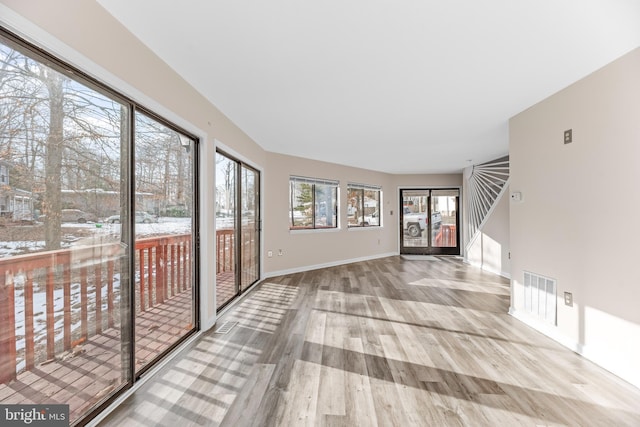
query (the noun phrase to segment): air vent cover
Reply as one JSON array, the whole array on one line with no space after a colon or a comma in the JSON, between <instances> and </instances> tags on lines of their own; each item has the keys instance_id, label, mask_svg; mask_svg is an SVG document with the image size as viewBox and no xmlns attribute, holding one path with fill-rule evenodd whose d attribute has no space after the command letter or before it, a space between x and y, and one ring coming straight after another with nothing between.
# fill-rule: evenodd
<instances>
[{"instance_id":1,"label":"air vent cover","mask_svg":"<svg viewBox=\"0 0 640 427\"><path fill-rule=\"evenodd\" d=\"M239 322L234 322L229 321L225 322L219 327L214 331L214 333L219 334L226 334L230 332L232 328L236 326Z\"/></svg>"},{"instance_id":2,"label":"air vent cover","mask_svg":"<svg viewBox=\"0 0 640 427\"><path fill-rule=\"evenodd\" d=\"M542 320L553 325L557 325L556 312L557 305L556 290L556 280L537 274L524 271L524 296L525 310Z\"/></svg>"}]
</instances>

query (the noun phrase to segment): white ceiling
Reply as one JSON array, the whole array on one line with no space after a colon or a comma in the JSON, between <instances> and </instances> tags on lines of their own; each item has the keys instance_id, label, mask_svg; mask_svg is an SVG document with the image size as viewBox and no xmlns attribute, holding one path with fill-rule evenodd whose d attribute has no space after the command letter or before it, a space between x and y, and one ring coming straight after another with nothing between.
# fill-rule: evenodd
<instances>
[{"instance_id":1,"label":"white ceiling","mask_svg":"<svg viewBox=\"0 0 640 427\"><path fill-rule=\"evenodd\" d=\"M97 0L106 9L267 151L271 151L392 173L432 173L460 171L464 167L496 158L508 152L508 119L640 45L640 0L325 0L321 1L287 0L254 1L244 0L147 0Z\"/></svg>"}]
</instances>

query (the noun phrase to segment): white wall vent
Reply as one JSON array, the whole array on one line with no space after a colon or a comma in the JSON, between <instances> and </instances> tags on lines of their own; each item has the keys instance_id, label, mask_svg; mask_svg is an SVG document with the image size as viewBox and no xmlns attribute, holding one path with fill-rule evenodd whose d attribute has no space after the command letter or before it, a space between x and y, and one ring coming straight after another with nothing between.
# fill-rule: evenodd
<instances>
[{"instance_id":1,"label":"white wall vent","mask_svg":"<svg viewBox=\"0 0 640 427\"><path fill-rule=\"evenodd\" d=\"M524 300L525 310L542 320L553 325L557 325L556 310L557 306L556 287L556 280L533 273L524 271Z\"/></svg>"}]
</instances>

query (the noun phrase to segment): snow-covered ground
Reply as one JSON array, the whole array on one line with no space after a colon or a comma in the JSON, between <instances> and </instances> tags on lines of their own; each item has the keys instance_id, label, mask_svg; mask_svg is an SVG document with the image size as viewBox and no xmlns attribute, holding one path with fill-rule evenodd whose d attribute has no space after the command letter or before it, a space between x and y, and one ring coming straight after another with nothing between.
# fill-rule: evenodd
<instances>
[{"instance_id":1,"label":"snow-covered ground","mask_svg":"<svg viewBox=\"0 0 640 427\"><path fill-rule=\"evenodd\" d=\"M100 244L119 240L121 224L84 223L62 223L62 248L69 248L75 246ZM158 223L135 223L135 231L138 238L167 234L186 234L191 232L191 218L180 218L160 217ZM0 259L18 255L43 251L45 246L45 241L8 241L2 240L2 234L0 231ZM81 231L82 236L76 234Z\"/></svg>"},{"instance_id":2,"label":"snow-covered ground","mask_svg":"<svg viewBox=\"0 0 640 427\"><path fill-rule=\"evenodd\" d=\"M25 278L23 274L13 277L16 286L15 299L16 343L16 350L18 354L17 367L18 373L26 367L24 352L26 343L25 336L25 303L23 286ZM34 283L33 304L33 316L34 340L37 354L39 347L45 349L47 328L46 321L46 291L34 291L39 288L39 283ZM64 316L64 289L54 289L54 341L59 342L63 340ZM81 327L81 320L80 315L81 307L80 284L75 282L71 286L71 328L72 334ZM95 316L96 306L96 294L94 285L87 285L88 313L89 323L94 325L92 320ZM104 319L106 317L108 302L108 284L103 283L101 291L101 305ZM114 305L118 305L120 298L120 274L114 274ZM94 326L89 328L89 336L93 333Z\"/></svg>"},{"instance_id":3,"label":"snow-covered ground","mask_svg":"<svg viewBox=\"0 0 640 427\"><path fill-rule=\"evenodd\" d=\"M44 249L45 243L44 241L0 241L0 258L5 258L22 254L27 253L42 251Z\"/></svg>"}]
</instances>

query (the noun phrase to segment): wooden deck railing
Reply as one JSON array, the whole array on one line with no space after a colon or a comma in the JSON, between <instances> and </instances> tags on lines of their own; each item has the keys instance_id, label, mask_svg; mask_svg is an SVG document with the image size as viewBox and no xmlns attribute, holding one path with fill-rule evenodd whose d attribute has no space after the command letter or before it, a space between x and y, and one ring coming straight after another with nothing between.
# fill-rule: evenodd
<instances>
[{"instance_id":1,"label":"wooden deck railing","mask_svg":"<svg viewBox=\"0 0 640 427\"><path fill-rule=\"evenodd\" d=\"M234 271L235 267L235 248L234 243L235 229L220 229L216 231L216 245L217 249L216 264L216 274Z\"/></svg>"},{"instance_id":2,"label":"wooden deck railing","mask_svg":"<svg viewBox=\"0 0 640 427\"><path fill-rule=\"evenodd\" d=\"M453 247L457 246L457 242L456 225L446 224L442 224L440 230L435 238L434 247Z\"/></svg>"},{"instance_id":3,"label":"wooden deck railing","mask_svg":"<svg viewBox=\"0 0 640 427\"><path fill-rule=\"evenodd\" d=\"M136 249L138 253L136 265L139 274L138 289L139 295L137 309L144 311L191 287L191 235L175 235L136 240Z\"/></svg>"},{"instance_id":4,"label":"wooden deck railing","mask_svg":"<svg viewBox=\"0 0 640 427\"><path fill-rule=\"evenodd\" d=\"M36 336L34 324L34 310L43 310L45 314L46 345L45 360L55 359L56 353L68 350L92 336L99 334L106 328L115 327L116 311L116 297L119 293L120 267L124 253L118 243L107 244L44 252L0 259L0 382L4 383L16 378L18 370L17 359L17 339L24 339L24 359L25 369L30 370L41 360L36 357ZM143 311L191 287L191 234L183 234L140 239L136 241L136 271L131 274L136 277L137 309ZM16 290L23 291L24 315L24 337L16 335ZM41 291L44 286L45 306L34 307L34 287ZM72 296L80 301L79 319L72 320ZM55 310L56 291L62 294L62 309ZM72 325L79 323L79 332L72 333ZM94 295L89 294L89 284L94 285ZM106 309L102 297L106 287ZM72 293L72 286L79 286L79 291ZM94 305L89 304L90 295L94 300ZM62 326L56 326L62 319Z\"/></svg>"},{"instance_id":5,"label":"wooden deck railing","mask_svg":"<svg viewBox=\"0 0 640 427\"><path fill-rule=\"evenodd\" d=\"M216 266L216 274L234 272L237 267L235 257L235 239L236 229L220 229L216 231L216 245L217 249ZM242 255L242 264L241 268L243 272L253 269L255 269L255 260L257 255L256 250L259 249L256 238L257 232L253 227L241 229Z\"/></svg>"}]
</instances>

